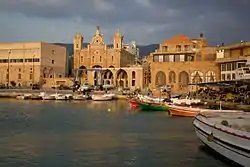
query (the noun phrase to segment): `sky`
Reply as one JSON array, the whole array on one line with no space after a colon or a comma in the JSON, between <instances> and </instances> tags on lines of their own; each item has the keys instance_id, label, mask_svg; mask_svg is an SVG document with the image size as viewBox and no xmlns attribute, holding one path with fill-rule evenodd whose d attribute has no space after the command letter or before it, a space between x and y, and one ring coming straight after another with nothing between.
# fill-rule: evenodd
<instances>
[{"instance_id":1,"label":"sky","mask_svg":"<svg viewBox=\"0 0 250 167\"><path fill-rule=\"evenodd\" d=\"M191 38L198 37L200 33L203 33L210 45L216 45L222 43L229 44L250 39L250 23L249 19L250 15L250 0L211 0L207 1L197 0L0 0L0 42L33 41L72 43L75 32L80 32L84 37L84 42L90 42L92 37L95 32L96 26L100 26L102 32L106 43L112 43L113 34L119 29L124 36L125 42L135 41L141 45L160 43L165 40L179 34L184 34Z\"/></svg>"}]
</instances>

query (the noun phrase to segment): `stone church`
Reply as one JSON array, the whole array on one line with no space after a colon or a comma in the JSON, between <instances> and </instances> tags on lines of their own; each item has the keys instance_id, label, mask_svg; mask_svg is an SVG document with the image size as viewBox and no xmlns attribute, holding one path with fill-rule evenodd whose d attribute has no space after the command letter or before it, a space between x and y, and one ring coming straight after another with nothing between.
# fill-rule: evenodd
<instances>
[{"instance_id":1,"label":"stone church","mask_svg":"<svg viewBox=\"0 0 250 167\"><path fill-rule=\"evenodd\" d=\"M76 33L74 37L74 69L89 69L82 72L82 79L87 82L93 85L108 84L118 87L143 87L143 76L144 71L142 67L134 65L135 61L135 55L131 53L125 49L123 41L123 37L120 31L115 32L113 38L113 46L105 44L104 39L99 26L97 26L95 33L92 38L90 44L87 45L87 47L83 47L84 37L80 33ZM99 69L99 72L94 69Z\"/></svg>"}]
</instances>

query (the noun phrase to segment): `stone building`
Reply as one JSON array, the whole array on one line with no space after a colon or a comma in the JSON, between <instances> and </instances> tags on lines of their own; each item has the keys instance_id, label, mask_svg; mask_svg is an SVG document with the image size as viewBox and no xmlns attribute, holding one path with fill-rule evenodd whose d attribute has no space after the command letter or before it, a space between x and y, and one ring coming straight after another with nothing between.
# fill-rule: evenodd
<instances>
[{"instance_id":1,"label":"stone building","mask_svg":"<svg viewBox=\"0 0 250 167\"><path fill-rule=\"evenodd\" d=\"M30 42L28 43L0 43L0 83L6 85L27 86L31 86L34 84L44 84L44 78L52 78L56 77L61 78L65 76L67 72L67 58L66 60L67 52L65 47L52 44L40 42Z\"/></svg>"},{"instance_id":2,"label":"stone building","mask_svg":"<svg viewBox=\"0 0 250 167\"><path fill-rule=\"evenodd\" d=\"M189 84L194 84L202 82L212 82L220 79L219 69L215 62L216 52L216 48L207 46L207 42L202 33L198 38L192 39L186 36L181 34L160 43L159 48L148 57L148 60L150 64L151 72L151 87L155 88L166 85L172 86L171 87L172 92L181 93L179 92L193 91L197 86L189 86Z\"/></svg>"},{"instance_id":3,"label":"stone building","mask_svg":"<svg viewBox=\"0 0 250 167\"><path fill-rule=\"evenodd\" d=\"M143 80L144 71L143 66L135 65L135 55L127 50L123 43L123 37L120 31L118 31L114 34L112 47L105 44L103 36L100 31L100 29L97 25L96 33L94 34L90 43L87 47L83 48L83 36L78 33L75 34L74 41L74 69L89 69L84 71L80 75L84 82L87 82L93 85L108 84L112 85L116 87L128 87L132 88L139 87L144 87ZM99 68L100 72L97 71Z\"/></svg>"},{"instance_id":4,"label":"stone building","mask_svg":"<svg viewBox=\"0 0 250 167\"><path fill-rule=\"evenodd\" d=\"M221 80L224 81L235 80L236 78L236 73L235 73L237 68L245 67L248 57L250 57L250 42L246 42L242 41L242 42L226 46L224 46L224 44L218 46L216 52L216 61L218 64L220 68L221 74L220 72L221 78Z\"/></svg>"}]
</instances>

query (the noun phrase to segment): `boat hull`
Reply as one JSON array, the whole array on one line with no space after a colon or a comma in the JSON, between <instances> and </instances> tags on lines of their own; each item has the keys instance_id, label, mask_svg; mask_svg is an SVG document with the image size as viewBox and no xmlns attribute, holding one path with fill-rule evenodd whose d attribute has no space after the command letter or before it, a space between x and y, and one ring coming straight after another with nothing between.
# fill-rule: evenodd
<instances>
[{"instance_id":1,"label":"boat hull","mask_svg":"<svg viewBox=\"0 0 250 167\"><path fill-rule=\"evenodd\" d=\"M193 125L197 136L201 141L203 143L218 153L227 158L243 166L249 166L250 162L250 151L249 144L250 140L249 136L241 135L234 130L230 131L227 127L223 128L222 125L214 125L215 123L207 121L201 114L198 114L193 122Z\"/></svg>"},{"instance_id":2,"label":"boat hull","mask_svg":"<svg viewBox=\"0 0 250 167\"><path fill-rule=\"evenodd\" d=\"M152 103L139 103L139 108L143 111L168 111L168 107L164 105Z\"/></svg>"},{"instance_id":3,"label":"boat hull","mask_svg":"<svg viewBox=\"0 0 250 167\"><path fill-rule=\"evenodd\" d=\"M134 107L139 107L139 104L137 100L131 99L128 101L131 107L136 108Z\"/></svg>"},{"instance_id":4,"label":"boat hull","mask_svg":"<svg viewBox=\"0 0 250 167\"><path fill-rule=\"evenodd\" d=\"M180 106L170 106L169 109L170 115L175 116L189 117L193 117L197 115L200 111L200 109L198 108L182 107Z\"/></svg>"}]
</instances>

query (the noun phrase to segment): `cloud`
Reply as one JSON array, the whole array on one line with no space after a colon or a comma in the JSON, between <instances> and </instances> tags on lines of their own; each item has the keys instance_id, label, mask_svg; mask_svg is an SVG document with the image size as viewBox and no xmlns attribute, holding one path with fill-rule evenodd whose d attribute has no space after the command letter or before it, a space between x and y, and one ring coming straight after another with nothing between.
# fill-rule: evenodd
<instances>
[{"instance_id":1,"label":"cloud","mask_svg":"<svg viewBox=\"0 0 250 167\"><path fill-rule=\"evenodd\" d=\"M177 34L183 33L191 37L197 37L202 31L211 43L215 45L222 41L226 43L238 42L240 40L248 40L250 36L248 32L250 28L250 24L248 20L250 13L248 9L250 5L250 1L246 0L211 0L206 2L195 0L135 0L20 0L16 1L4 0L0 0L0 27L0 41L24 41L37 40L62 42L71 42L75 32L81 32L84 36L86 41L90 41L97 25L101 26L103 32L107 43L112 42L112 38L115 31L119 28L124 35L126 41L135 40L141 44L158 43Z\"/></svg>"}]
</instances>

